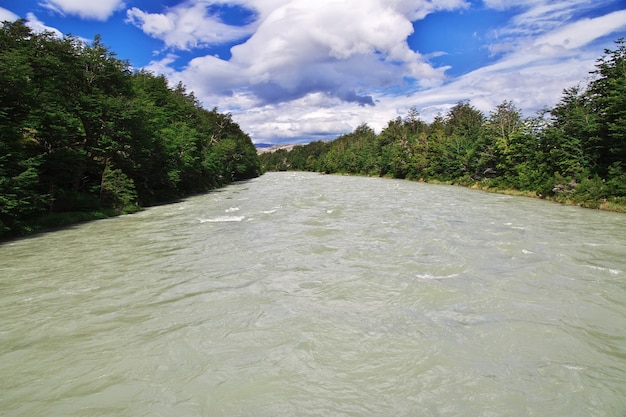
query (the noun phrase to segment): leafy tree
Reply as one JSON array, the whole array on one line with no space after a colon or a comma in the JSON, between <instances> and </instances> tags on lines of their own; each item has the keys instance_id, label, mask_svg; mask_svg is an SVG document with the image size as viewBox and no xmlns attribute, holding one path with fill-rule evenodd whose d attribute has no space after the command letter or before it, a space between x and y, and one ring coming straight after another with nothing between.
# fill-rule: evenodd
<instances>
[{"instance_id":1,"label":"leafy tree","mask_svg":"<svg viewBox=\"0 0 626 417\"><path fill-rule=\"evenodd\" d=\"M378 137L380 174L384 176L389 175L396 178L405 178L409 170L408 161L409 134L403 121L399 116L395 120L390 120L385 128Z\"/></svg>"},{"instance_id":2,"label":"leafy tree","mask_svg":"<svg viewBox=\"0 0 626 417\"><path fill-rule=\"evenodd\" d=\"M589 87L591 105L597 118L597 141L595 148L598 174L602 176L608 176L610 181L617 178L622 178L626 172L626 41L622 38L616 41L616 50L606 49L603 56L598 60L594 74L596 78L592 81ZM618 186L616 190L620 188L619 195L625 195L624 188Z\"/></svg>"},{"instance_id":3,"label":"leafy tree","mask_svg":"<svg viewBox=\"0 0 626 417\"><path fill-rule=\"evenodd\" d=\"M513 141L519 142L521 132L524 126L524 123L521 111L514 105L512 101L505 101L500 104L490 114L484 125L479 144L479 170L481 170L483 175L491 177L497 175L506 176L510 176L514 166L516 165L515 157L517 149L512 147Z\"/></svg>"},{"instance_id":4,"label":"leafy tree","mask_svg":"<svg viewBox=\"0 0 626 417\"><path fill-rule=\"evenodd\" d=\"M548 158L549 166L554 172L566 177L581 179L587 175L589 168L595 168L597 161L593 151L594 147L593 143L597 141L595 134L597 127L588 94L582 88L574 87L565 90L561 100L550 112L552 116L552 123L544 132L545 139L549 154Z\"/></svg>"},{"instance_id":5,"label":"leafy tree","mask_svg":"<svg viewBox=\"0 0 626 417\"><path fill-rule=\"evenodd\" d=\"M89 45L71 36L58 38L51 33L34 33L20 20L15 22L4 22L0 30L0 234L22 232L32 228L42 216L67 211L94 211L110 209L120 212L134 211L141 205L151 204L259 175L260 163L251 140L229 116L203 109L193 94L186 92L182 83L170 89L165 78L141 71L132 74L128 62L119 59L106 47L98 35Z\"/></svg>"},{"instance_id":6,"label":"leafy tree","mask_svg":"<svg viewBox=\"0 0 626 417\"><path fill-rule=\"evenodd\" d=\"M435 126L436 138L432 146L433 158L429 171L433 176L447 180L453 180L458 179L464 181L471 180L479 172L479 140L485 116L468 102L458 102L448 113L445 117L434 122Z\"/></svg>"},{"instance_id":7,"label":"leafy tree","mask_svg":"<svg viewBox=\"0 0 626 417\"><path fill-rule=\"evenodd\" d=\"M429 161L430 157L429 152L430 140L428 124L419 118L419 114L416 108L412 107L409 111L407 116L404 121L408 134L409 139L407 149L408 153L409 165L407 174L407 178L412 179L424 178L426 175L426 171L429 165Z\"/></svg>"},{"instance_id":8,"label":"leafy tree","mask_svg":"<svg viewBox=\"0 0 626 417\"><path fill-rule=\"evenodd\" d=\"M546 161L547 150L543 134L549 122L545 118L547 112L540 112L536 117L525 119L521 127L516 131L509 135L506 151L499 158L497 166L499 176L495 180L496 185L526 191L534 191L543 196L548 195L551 191L553 173L549 173Z\"/></svg>"},{"instance_id":9,"label":"leafy tree","mask_svg":"<svg viewBox=\"0 0 626 417\"><path fill-rule=\"evenodd\" d=\"M133 180L128 177L122 170L113 168L109 165L107 165L102 176L102 181L100 189L100 201L105 205L110 206L119 211L124 211L128 212L136 210L138 206L138 197Z\"/></svg>"}]
</instances>

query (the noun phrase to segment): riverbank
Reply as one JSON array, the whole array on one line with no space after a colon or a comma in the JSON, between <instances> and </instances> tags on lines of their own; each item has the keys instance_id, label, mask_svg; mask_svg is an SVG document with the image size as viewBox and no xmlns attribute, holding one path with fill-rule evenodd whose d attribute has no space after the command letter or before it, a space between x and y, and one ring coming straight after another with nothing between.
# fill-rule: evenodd
<instances>
[{"instance_id":1,"label":"riverbank","mask_svg":"<svg viewBox=\"0 0 626 417\"><path fill-rule=\"evenodd\" d=\"M532 191L527 191L494 187L479 181L467 184L450 181L422 180L417 181L432 184L453 185L492 193L540 199L569 206L577 206L583 208L622 213L626 213L626 197L616 197L601 199L586 199L576 194L566 193L549 196L544 196ZM142 207L136 206L135 210L121 212L111 209L107 209L85 212L70 212L52 213L32 220L25 224L21 232L14 234L0 234L0 242L73 225L90 221L103 219L141 211ZM341 175L360 176L352 174L339 174Z\"/></svg>"},{"instance_id":2,"label":"riverbank","mask_svg":"<svg viewBox=\"0 0 626 417\"><path fill-rule=\"evenodd\" d=\"M432 179L427 180L423 179L419 179L414 181L432 184L445 185L451 185L498 194L531 198L544 200L568 206L575 206L583 208L614 212L619 213L626 213L626 197L593 198L580 193L578 194L568 191L553 195L543 195L534 191L496 187L486 182L482 181L461 182L455 181L443 181ZM383 178L393 178L390 175ZM354 174L344 174L348 176Z\"/></svg>"},{"instance_id":3,"label":"riverbank","mask_svg":"<svg viewBox=\"0 0 626 417\"><path fill-rule=\"evenodd\" d=\"M10 240L32 235L48 231L60 229L74 225L95 220L100 220L141 211L141 208L137 207L137 210L120 212L112 209L106 209L84 212L78 211L54 213L47 214L47 215L29 220L22 225L22 229L18 232L0 234L0 243Z\"/></svg>"},{"instance_id":4,"label":"riverbank","mask_svg":"<svg viewBox=\"0 0 626 417\"><path fill-rule=\"evenodd\" d=\"M506 195L527 197L540 199L557 203L568 206L577 206L583 208L592 209L622 213L626 213L626 197L615 197L595 199L596 198L587 198L583 195L569 192L545 196L533 191L528 191L504 188L493 187L480 182L475 182L469 185L449 183L452 185L458 185L477 190ZM440 182L427 181L430 183L439 183L444 184Z\"/></svg>"},{"instance_id":5,"label":"riverbank","mask_svg":"<svg viewBox=\"0 0 626 417\"><path fill-rule=\"evenodd\" d=\"M478 181L474 181L467 183L451 181L443 181L432 179L427 180L423 179L418 180L406 180L438 185L449 185L483 191L491 193L530 198L543 200L567 206L574 206L589 209L599 210L620 213L626 213L626 197L615 197L595 199L586 197L580 194L566 193L545 196L534 191L495 187L484 182ZM367 175L347 173L334 173L328 175L365 176L374 178L378 175ZM384 176L381 178L392 179L395 177L389 176Z\"/></svg>"}]
</instances>

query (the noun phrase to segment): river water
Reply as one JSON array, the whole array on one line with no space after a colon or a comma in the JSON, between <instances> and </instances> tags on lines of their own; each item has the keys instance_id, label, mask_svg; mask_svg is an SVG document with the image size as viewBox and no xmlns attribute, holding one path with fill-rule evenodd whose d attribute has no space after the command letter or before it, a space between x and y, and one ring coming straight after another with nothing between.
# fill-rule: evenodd
<instances>
[{"instance_id":1,"label":"river water","mask_svg":"<svg viewBox=\"0 0 626 417\"><path fill-rule=\"evenodd\" d=\"M329 176L307 173L272 173L174 204L151 208L140 213L93 222L0 245L0 415L5 416L177 416L626 416L626 215L568 207L537 200L484 193L461 188L376 178Z\"/></svg>"}]
</instances>

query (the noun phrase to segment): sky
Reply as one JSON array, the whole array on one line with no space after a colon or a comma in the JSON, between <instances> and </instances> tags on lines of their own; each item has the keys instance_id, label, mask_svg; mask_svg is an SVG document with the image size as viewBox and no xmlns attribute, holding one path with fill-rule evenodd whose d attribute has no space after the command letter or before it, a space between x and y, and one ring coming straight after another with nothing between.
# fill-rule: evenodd
<instances>
[{"instance_id":1,"label":"sky","mask_svg":"<svg viewBox=\"0 0 626 417\"><path fill-rule=\"evenodd\" d=\"M26 18L34 31L49 30L60 36L70 34L90 42L98 33L109 48L136 69L142 69L165 75L173 86L181 81L205 108L228 112L256 144L302 143L334 139L365 123L379 133L390 120L404 116L414 107L427 123L465 99L487 115L501 102L510 100L528 116L559 101L565 88L584 86L606 48L614 49L614 41L626 36L626 1L620 0L161 0L0 0L0 21Z\"/></svg>"}]
</instances>

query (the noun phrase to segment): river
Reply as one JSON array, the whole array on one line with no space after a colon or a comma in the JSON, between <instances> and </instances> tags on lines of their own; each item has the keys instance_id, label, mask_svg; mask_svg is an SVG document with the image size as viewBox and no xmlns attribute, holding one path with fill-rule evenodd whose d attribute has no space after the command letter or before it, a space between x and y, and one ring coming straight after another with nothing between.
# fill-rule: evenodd
<instances>
[{"instance_id":1,"label":"river","mask_svg":"<svg viewBox=\"0 0 626 417\"><path fill-rule=\"evenodd\" d=\"M329 176L307 173L268 173L256 179L131 215L89 223L0 244L0 414L5 417L96 416L257 416L581 416L626 417L626 215L569 207L538 200L486 193L455 187L376 178Z\"/></svg>"}]
</instances>

